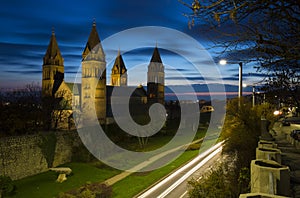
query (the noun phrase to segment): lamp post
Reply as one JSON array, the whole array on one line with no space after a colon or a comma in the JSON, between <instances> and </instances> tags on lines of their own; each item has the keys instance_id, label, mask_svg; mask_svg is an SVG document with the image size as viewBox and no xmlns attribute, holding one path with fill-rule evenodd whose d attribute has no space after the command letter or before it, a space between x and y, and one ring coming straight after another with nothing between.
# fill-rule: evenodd
<instances>
[{"instance_id":1,"label":"lamp post","mask_svg":"<svg viewBox=\"0 0 300 198\"><path fill-rule=\"evenodd\" d=\"M252 107L256 106L255 105L255 85L253 85L252 88Z\"/></svg>"},{"instance_id":2,"label":"lamp post","mask_svg":"<svg viewBox=\"0 0 300 198\"><path fill-rule=\"evenodd\" d=\"M261 83L265 80L262 80L258 82L252 84L252 106L254 107L255 106L257 102L256 99L256 95L259 94L260 94L260 92L256 92L256 88L258 88L256 86L260 84L263 84Z\"/></svg>"},{"instance_id":3,"label":"lamp post","mask_svg":"<svg viewBox=\"0 0 300 198\"><path fill-rule=\"evenodd\" d=\"M238 94L238 98L241 98L242 96L242 91L243 87L242 84L243 86L242 81L243 80L242 77L243 79L242 75L243 63L241 62L227 62L227 61L223 59L218 62L222 65L226 65L228 63L234 64L238 63L239 65L239 87Z\"/></svg>"}]
</instances>

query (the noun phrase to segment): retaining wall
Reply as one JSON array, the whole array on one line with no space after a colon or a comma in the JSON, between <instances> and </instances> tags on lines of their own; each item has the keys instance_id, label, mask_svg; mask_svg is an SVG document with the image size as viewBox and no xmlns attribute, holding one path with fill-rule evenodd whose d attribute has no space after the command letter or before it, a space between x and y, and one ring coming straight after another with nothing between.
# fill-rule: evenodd
<instances>
[{"instance_id":1,"label":"retaining wall","mask_svg":"<svg viewBox=\"0 0 300 198\"><path fill-rule=\"evenodd\" d=\"M9 176L14 180L37 174L48 170L48 165L46 159L43 154L40 146L39 146L42 140L41 135L35 135L19 136L0 138L0 175L5 175ZM55 132L56 138L56 142L54 159L53 164L54 167L71 161L72 155L72 150L74 146L82 144L77 132Z\"/></svg>"}]
</instances>

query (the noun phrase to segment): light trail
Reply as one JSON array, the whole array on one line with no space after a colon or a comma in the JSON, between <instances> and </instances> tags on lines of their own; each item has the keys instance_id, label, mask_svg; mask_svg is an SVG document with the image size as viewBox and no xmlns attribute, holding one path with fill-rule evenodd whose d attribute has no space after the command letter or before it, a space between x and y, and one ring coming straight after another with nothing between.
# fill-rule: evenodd
<instances>
[{"instance_id":1,"label":"light trail","mask_svg":"<svg viewBox=\"0 0 300 198\"><path fill-rule=\"evenodd\" d=\"M204 165L217 154L222 150L222 147L220 147L208 156L205 158L198 164L189 171L172 185L156 198L163 198L169 194L171 192L184 181L189 177L196 171Z\"/></svg>"},{"instance_id":2,"label":"light trail","mask_svg":"<svg viewBox=\"0 0 300 198\"><path fill-rule=\"evenodd\" d=\"M176 171L166 178L139 196L137 197L140 198L144 198L150 195L168 182L181 173L188 169L201 159L202 159L201 162L188 171L185 175L178 180L161 194L157 197L163 198L161 197L165 197L168 194L185 180L192 174L201 167L205 164L218 153L222 150L222 146L223 142L220 142L199 155L187 164Z\"/></svg>"}]
</instances>

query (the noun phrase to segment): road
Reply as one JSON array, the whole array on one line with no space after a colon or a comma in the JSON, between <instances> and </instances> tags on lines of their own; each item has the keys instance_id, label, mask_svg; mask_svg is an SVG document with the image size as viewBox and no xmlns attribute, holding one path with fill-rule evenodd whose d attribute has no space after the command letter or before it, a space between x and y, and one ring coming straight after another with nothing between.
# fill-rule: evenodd
<instances>
[{"instance_id":1,"label":"road","mask_svg":"<svg viewBox=\"0 0 300 198\"><path fill-rule=\"evenodd\" d=\"M200 179L204 172L215 164L221 157L222 143L220 143L204 152L195 158L187 164L176 171L147 190L141 194L136 197L141 198L151 198L155 197L160 198L168 197L173 198L180 198L187 197L187 182L193 178L196 179Z\"/></svg>"}]
</instances>

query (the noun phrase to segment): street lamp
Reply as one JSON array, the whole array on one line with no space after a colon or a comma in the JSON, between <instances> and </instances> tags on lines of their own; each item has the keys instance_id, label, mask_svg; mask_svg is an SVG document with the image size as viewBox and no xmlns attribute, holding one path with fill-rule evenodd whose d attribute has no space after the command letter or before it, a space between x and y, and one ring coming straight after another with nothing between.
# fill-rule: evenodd
<instances>
[{"instance_id":1,"label":"street lamp","mask_svg":"<svg viewBox=\"0 0 300 198\"><path fill-rule=\"evenodd\" d=\"M260 94L260 92L256 92L256 86L260 84L263 84L261 83L265 80L262 80L258 82L252 84L252 106L254 107L256 103L256 94ZM264 95L265 97L265 92Z\"/></svg>"},{"instance_id":2,"label":"street lamp","mask_svg":"<svg viewBox=\"0 0 300 198\"><path fill-rule=\"evenodd\" d=\"M241 98L242 96L242 90L243 86L242 81L242 69L243 63L241 62L227 62L227 61L223 59L218 62L222 65L226 65L227 63L232 64L239 64L239 86L238 97Z\"/></svg>"},{"instance_id":3,"label":"street lamp","mask_svg":"<svg viewBox=\"0 0 300 198\"><path fill-rule=\"evenodd\" d=\"M255 105L255 101L256 103L255 98L255 85L253 85L252 88L252 107L256 106Z\"/></svg>"}]
</instances>

